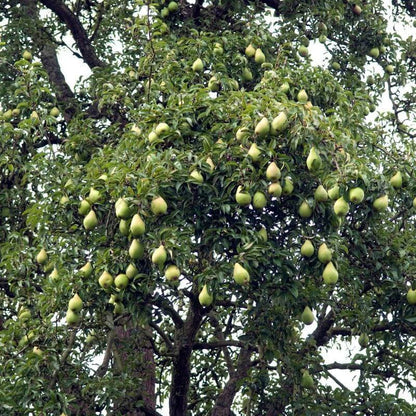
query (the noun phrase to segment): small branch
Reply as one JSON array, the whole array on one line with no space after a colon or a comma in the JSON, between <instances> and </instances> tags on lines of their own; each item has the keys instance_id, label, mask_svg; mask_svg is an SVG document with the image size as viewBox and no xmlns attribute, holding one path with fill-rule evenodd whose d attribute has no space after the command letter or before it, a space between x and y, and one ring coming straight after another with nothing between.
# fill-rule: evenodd
<instances>
[{"instance_id":1,"label":"small branch","mask_svg":"<svg viewBox=\"0 0 416 416\"><path fill-rule=\"evenodd\" d=\"M112 350L115 336L115 334L114 330L111 330L108 335L107 341L107 345L103 360L101 364L97 369L95 374L99 377L101 378L106 374L112 354Z\"/></svg>"}]
</instances>

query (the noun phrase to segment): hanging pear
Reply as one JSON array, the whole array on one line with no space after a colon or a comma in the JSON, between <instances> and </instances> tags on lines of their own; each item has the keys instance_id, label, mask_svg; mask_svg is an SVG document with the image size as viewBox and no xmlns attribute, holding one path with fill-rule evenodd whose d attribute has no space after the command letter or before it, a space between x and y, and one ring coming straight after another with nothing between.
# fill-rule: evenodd
<instances>
[{"instance_id":1,"label":"hanging pear","mask_svg":"<svg viewBox=\"0 0 416 416\"><path fill-rule=\"evenodd\" d=\"M165 272L165 276L166 280L175 282L178 281L179 278L181 273L179 268L175 265L170 265L166 268Z\"/></svg>"},{"instance_id":2,"label":"hanging pear","mask_svg":"<svg viewBox=\"0 0 416 416\"><path fill-rule=\"evenodd\" d=\"M253 207L256 209L260 210L264 208L267 204L267 199L263 192L258 191L254 193L253 200Z\"/></svg>"},{"instance_id":3,"label":"hanging pear","mask_svg":"<svg viewBox=\"0 0 416 416\"><path fill-rule=\"evenodd\" d=\"M160 245L153 253L151 258L152 262L160 267L162 267L165 262L166 262L167 258L167 253L165 247L162 245Z\"/></svg>"},{"instance_id":4,"label":"hanging pear","mask_svg":"<svg viewBox=\"0 0 416 416\"><path fill-rule=\"evenodd\" d=\"M75 312L80 312L83 306L83 302L80 296L79 296L77 292L69 301L68 304L68 309L69 309Z\"/></svg>"},{"instance_id":5,"label":"hanging pear","mask_svg":"<svg viewBox=\"0 0 416 416\"><path fill-rule=\"evenodd\" d=\"M199 294L198 298L199 302L202 306L206 306L206 307L211 305L213 301L213 296L209 293L206 283Z\"/></svg>"},{"instance_id":6,"label":"hanging pear","mask_svg":"<svg viewBox=\"0 0 416 416\"><path fill-rule=\"evenodd\" d=\"M138 273L138 271L135 265L131 263L127 266L125 273L129 279L133 279Z\"/></svg>"},{"instance_id":7,"label":"hanging pear","mask_svg":"<svg viewBox=\"0 0 416 416\"><path fill-rule=\"evenodd\" d=\"M359 187L355 187L355 188L350 189L349 194L349 198L352 203L357 204L361 203L364 199L365 194L363 189Z\"/></svg>"},{"instance_id":8,"label":"hanging pear","mask_svg":"<svg viewBox=\"0 0 416 416\"><path fill-rule=\"evenodd\" d=\"M310 206L307 201L303 201L300 206L298 210L299 215L303 218L310 218L313 212L312 208Z\"/></svg>"},{"instance_id":9,"label":"hanging pear","mask_svg":"<svg viewBox=\"0 0 416 416\"><path fill-rule=\"evenodd\" d=\"M242 266L238 263L237 262L234 266L233 275L235 282L241 285L246 285L250 281L250 277L248 271Z\"/></svg>"},{"instance_id":10,"label":"hanging pear","mask_svg":"<svg viewBox=\"0 0 416 416\"><path fill-rule=\"evenodd\" d=\"M133 259L143 259L144 255L144 247L142 243L137 239L133 239L130 245L129 250L129 256Z\"/></svg>"},{"instance_id":11,"label":"hanging pear","mask_svg":"<svg viewBox=\"0 0 416 416\"><path fill-rule=\"evenodd\" d=\"M276 197L280 197L282 193L282 188L280 184L280 183L275 182L277 183L271 183L268 187L268 193L273 196Z\"/></svg>"},{"instance_id":12,"label":"hanging pear","mask_svg":"<svg viewBox=\"0 0 416 416\"><path fill-rule=\"evenodd\" d=\"M312 311L309 306L305 306L305 307L301 315L301 319L304 324L307 325L311 325L314 321L314 316Z\"/></svg>"},{"instance_id":13,"label":"hanging pear","mask_svg":"<svg viewBox=\"0 0 416 416\"><path fill-rule=\"evenodd\" d=\"M314 386L314 382L312 377L307 370L305 370L302 375L301 384L302 387L308 389L312 389Z\"/></svg>"},{"instance_id":14,"label":"hanging pear","mask_svg":"<svg viewBox=\"0 0 416 416\"><path fill-rule=\"evenodd\" d=\"M90 231L95 228L98 223L98 220L94 211L94 210L91 209L89 213L86 216L83 221L84 228L88 231Z\"/></svg>"},{"instance_id":15,"label":"hanging pear","mask_svg":"<svg viewBox=\"0 0 416 416\"><path fill-rule=\"evenodd\" d=\"M238 186L235 196L236 202L241 206L246 206L250 205L251 201L251 196L247 191L243 191L243 190L242 186Z\"/></svg>"},{"instance_id":16,"label":"hanging pear","mask_svg":"<svg viewBox=\"0 0 416 416\"><path fill-rule=\"evenodd\" d=\"M330 262L332 258L332 252L324 242L323 244L321 244L318 250L318 258L320 262L325 264Z\"/></svg>"},{"instance_id":17,"label":"hanging pear","mask_svg":"<svg viewBox=\"0 0 416 416\"><path fill-rule=\"evenodd\" d=\"M79 272L83 278L89 278L92 274L93 270L92 266L90 262L87 262L85 265L80 268Z\"/></svg>"},{"instance_id":18,"label":"hanging pear","mask_svg":"<svg viewBox=\"0 0 416 416\"><path fill-rule=\"evenodd\" d=\"M281 176L281 172L279 168L275 162L274 161L270 163L266 170L266 178L271 181L274 182L278 181L279 180Z\"/></svg>"},{"instance_id":19,"label":"hanging pear","mask_svg":"<svg viewBox=\"0 0 416 416\"><path fill-rule=\"evenodd\" d=\"M321 158L316 148L313 146L310 150L309 154L306 161L307 166L310 171L318 170L321 166L322 163Z\"/></svg>"},{"instance_id":20,"label":"hanging pear","mask_svg":"<svg viewBox=\"0 0 416 416\"><path fill-rule=\"evenodd\" d=\"M316 189L314 193L314 197L317 202L326 202L328 199L328 194L324 187L321 185L319 185Z\"/></svg>"},{"instance_id":21,"label":"hanging pear","mask_svg":"<svg viewBox=\"0 0 416 416\"><path fill-rule=\"evenodd\" d=\"M373 202L373 206L376 211L383 211L387 209L389 201L387 195L383 195L378 198Z\"/></svg>"},{"instance_id":22,"label":"hanging pear","mask_svg":"<svg viewBox=\"0 0 416 416\"><path fill-rule=\"evenodd\" d=\"M144 234L145 232L145 224L141 217L137 212L133 217L130 224L130 232L133 237L138 237Z\"/></svg>"},{"instance_id":23,"label":"hanging pear","mask_svg":"<svg viewBox=\"0 0 416 416\"><path fill-rule=\"evenodd\" d=\"M70 309L69 308L66 314L66 321L68 325L73 325L78 324L81 318L80 315L76 312Z\"/></svg>"},{"instance_id":24,"label":"hanging pear","mask_svg":"<svg viewBox=\"0 0 416 416\"><path fill-rule=\"evenodd\" d=\"M282 110L272 121L271 126L271 130L272 134L275 134L284 130L287 126L287 121L288 121L286 113Z\"/></svg>"},{"instance_id":25,"label":"hanging pear","mask_svg":"<svg viewBox=\"0 0 416 416\"><path fill-rule=\"evenodd\" d=\"M339 275L335 267L331 261L325 266L325 267L322 275L323 279L326 284L333 285L337 283Z\"/></svg>"},{"instance_id":26,"label":"hanging pear","mask_svg":"<svg viewBox=\"0 0 416 416\"><path fill-rule=\"evenodd\" d=\"M101 193L97 190L91 187L90 190L88 197L86 198L89 203L92 204L93 204L99 201L101 197Z\"/></svg>"},{"instance_id":27,"label":"hanging pear","mask_svg":"<svg viewBox=\"0 0 416 416\"><path fill-rule=\"evenodd\" d=\"M114 280L114 283L116 287L118 290L122 290L126 288L128 286L129 280L126 274L118 274Z\"/></svg>"},{"instance_id":28,"label":"hanging pear","mask_svg":"<svg viewBox=\"0 0 416 416\"><path fill-rule=\"evenodd\" d=\"M129 231L130 227L129 228L130 221L128 220L121 219L119 225L119 230L122 235L127 236L129 235Z\"/></svg>"},{"instance_id":29,"label":"hanging pear","mask_svg":"<svg viewBox=\"0 0 416 416\"><path fill-rule=\"evenodd\" d=\"M390 182L390 184L396 189L398 189L402 187L403 180L402 175L400 171L398 171L391 177Z\"/></svg>"},{"instance_id":30,"label":"hanging pear","mask_svg":"<svg viewBox=\"0 0 416 416\"><path fill-rule=\"evenodd\" d=\"M307 238L301 247L301 254L304 256L309 258L310 257L313 255L315 250L312 242L308 239Z\"/></svg>"},{"instance_id":31,"label":"hanging pear","mask_svg":"<svg viewBox=\"0 0 416 416\"><path fill-rule=\"evenodd\" d=\"M256 126L255 129L255 134L259 136L259 137L263 137L267 135L269 133L270 129L270 125L268 119L265 117L264 116Z\"/></svg>"},{"instance_id":32,"label":"hanging pear","mask_svg":"<svg viewBox=\"0 0 416 416\"><path fill-rule=\"evenodd\" d=\"M331 200L335 200L339 198L339 185L335 185L328 190L328 195Z\"/></svg>"},{"instance_id":33,"label":"hanging pear","mask_svg":"<svg viewBox=\"0 0 416 416\"><path fill-rule=\"evenodd\" d=\"M250 44L246 47L245 52L246 56L249 57L254 57L255 53L256 53L256 49L254 48L252 44Z\"/></svg>"},{"instance_id":34,"label":"hanging pear","mask_svg":"<svg viewBox=\"0 0 416 416\"><path fill-rule=\"evenodd\" d=\"M48 260L48 256L46 251L43 247L36 256L36 262L41 265L42 265L46 264Z\"/></svg>"},{"instance_id":35,"label":"hanging pear","mask_svg":"<svg viewBox=\"0 0 416 416\"><path fill-rule=\"evenodd\" d=\"M334 204L333 208L336 215L342 217L340 216L344 216L348 213L349 209L349 205L345 200L343 197L339 197Z\"/></svg>"},{"instance_id":36,"label":"hanging pear","mask_svg":"<svg viewBox=\"0 0 416 416\"><path fill-rule=\"evenodd\" d=\"M260 48L257 48L255 52L254 59L256 63L260 64L264 63L266 59L264 54Z\"/></svg>"},{"instance_id":37,"label":"hanging pear","mask_svg":"<svg viewBox=\"0 0 416 416\"><path fill-rule=\"evenodd\" d=\"M104 271L100 276L98 281L100 286L104 289L109 289L113 283L113 278L111 274L106 271Z\"/></svg>"},{"instance_id":38,"label":"hanging pear","mask_svg":"<svg viewBox=\"0 0 416 416\"><path fill-rule=\"evenodd\" d=\"M285 177L283 182L282 193L284 195L289 195L293 192L294 188L293 182L291 178L289 177Z\"/></svg>"},{"instance_id":39,"label":"hanging pear","mask_svg":"<svg viewBox=\"0 0 416 416\"><path fill-rule=\"evenodd\" d=\"M84 216L88 214L89 213L91 209L91 205L90 204L87 200L83 199L80 203L79 205L78 212L79 214Z\"/></svg>"},{"instance_id":40,"label":"hanging pear","mask_svg":"<svg viewBox=\"0 0 416 416\"><path fill-rule=\"evenodd\" d=\"M248 152L248 154L254 162L258 162L259 161L261 156L261 152L256 143L253 143L250 148Z\"/></svg>"},{"instance_id":41,"label":"hanging pear","mask_svg":"<svg viewBox=\"0 0 416 416\"><path fill-rule=\"evenodd\" d=\"M195 72L199 72L203 71L204 67L202 60L199 58L198 58L193 62L192 66L192 70Z\"/></svg>"},{"instance_id":42,"label":"hanging pear","mask_svg":"<svg viewBox=\"0 0 416 416\"><path fill-rule=\"evenodd\" d=\"M154 198L151 203L151 211L156 215L162 215L166 214L167 210L167 204L165 200L160 196L155 198Z\"/></svg>"},{"instance_id":43,"label":"hanging pear","mask_svg":"<svg viewBox=\"0 0 416 416\"><path fill-rule=\"evenodd\" d=\"M115 206L116 217L123 219L128 219L130 216L130 209L128 204L124 198L120 198L116 201Z\"/></svg>"}]
</instances>

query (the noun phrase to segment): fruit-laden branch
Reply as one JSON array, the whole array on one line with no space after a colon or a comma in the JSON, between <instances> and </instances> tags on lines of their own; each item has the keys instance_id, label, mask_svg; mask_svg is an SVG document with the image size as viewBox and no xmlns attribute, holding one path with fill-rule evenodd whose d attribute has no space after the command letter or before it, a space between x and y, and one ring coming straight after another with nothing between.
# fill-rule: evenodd
<instances>
[{"instance_id":1,"label":"fruit-laden branch","mask_svg":"<svg viewBox=\"0 0 416 416\"><path fill-rule=\"evenodd\" d=\"M65 4L62 0L40 0L40 2L56 14L68 27L85 62L90 68L99 67L104 67L105 65L97 56L93 47L84 28L77 17L72 12Z\"/></svg>"},{"instance_id":2,"label":"fruit-laden branch","mask_svg":"<svg viewBox=\"0 0 416 416\"><path fill-rule=\"evenodd\" d=\"M234 400L235 396L238 391L238 386L239 382L246 377L251 366L250 356L252 352L247 348L245 348L240 351L240 354L238 360L235 371L230 374L230 378L225 385L223 390L217 397L214 407L212 411L211 416L231 416L231 407Z\"/></svg>"}]
</instances>

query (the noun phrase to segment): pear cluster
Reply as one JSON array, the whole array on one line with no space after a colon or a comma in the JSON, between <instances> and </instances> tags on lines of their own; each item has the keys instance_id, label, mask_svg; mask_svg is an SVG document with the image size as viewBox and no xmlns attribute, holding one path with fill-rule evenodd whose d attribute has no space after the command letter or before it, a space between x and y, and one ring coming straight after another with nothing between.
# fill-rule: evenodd
<instances>
[{"instance_id":1,"label":"pear cluster","mask_svg":"<svg viewBox=\"0 0 416 416\"><path fill-rule=\"evenodd\" d=\"M68 305L68 309L66 315L66 321L68 325L74 325L80 322L81 317L80 313L82 308L83 308L83 302L81 298L78 294L79 293L75 293L73 297L69 300Z\"/></svg>"}]
</instances>

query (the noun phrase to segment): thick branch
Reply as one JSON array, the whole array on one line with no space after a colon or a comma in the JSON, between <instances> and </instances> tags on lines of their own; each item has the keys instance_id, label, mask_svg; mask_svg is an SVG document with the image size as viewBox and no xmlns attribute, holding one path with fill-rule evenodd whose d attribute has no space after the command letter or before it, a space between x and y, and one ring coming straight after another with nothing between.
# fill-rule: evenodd
<instances>
[{"instance_id":1,"label":"thick branch","mask_svg":"<svg viewBox=\"0 0 416 416\"><path fill-rule=\"evenodd\" d=\"M67 26L71 32L77 46L81 53L84 60L90 68L99 67L104 67L105 65L97 56L93 47L84 28L77 17L72 12L62 0L40 0L43 5L44 5L56 14Z\"/></svg>"}]
</instances>

